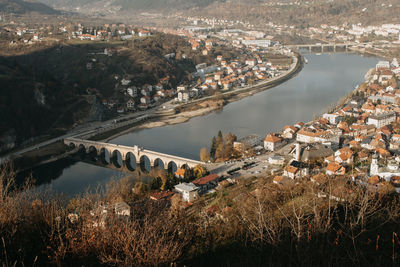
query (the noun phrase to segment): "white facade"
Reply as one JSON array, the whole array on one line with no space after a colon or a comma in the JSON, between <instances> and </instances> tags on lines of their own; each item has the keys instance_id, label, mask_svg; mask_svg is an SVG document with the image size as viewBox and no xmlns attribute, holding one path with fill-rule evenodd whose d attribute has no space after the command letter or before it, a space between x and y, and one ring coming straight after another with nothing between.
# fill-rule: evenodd
<instances>
[{"instance_id":1,"label":"white facade","mask_svg":"<svg viewBox=\"0 0 400 267\"><path fill-rule=\"evenodd\" d=\"M381 68L390 68L390 64L389 61L379 61L376 65L376 70L380 69Z\"/></svg>"},{"instance_id":2,"label":"white facade","mask_svg":"<svg viewBox=\"0 0 400 267\"><path fill-rule=\"evenodd\" d=\"M192 183L181 183L175 186L175 188L176 192L180 193L182 196L183 200L190 202L198 198L198 187L196 186Z\"/></svg>"},{"instance_id":3,"label":"white facade","mask_svg":"<svg viewBox=\"0 0 400 267\"><path fill-rule=\"evenodd\" d=\"M386 113L374 116L369 116L367 124L370 125L375 125L376 128L379 128L388 125L396 120L396 116L395 113L391 112L387 113Z\"/></svg>"},{"instance_id":4,"label":"white facade","mask_svg":"<svg viewBox=\"0 0 400 267\"><path fill-rule=\"evenodd\" d=\"M341 120L342 118L343 117L337 114L333 114L325 113L324 115L323 113L323 118L327 119L328 120L330 124L334 124L335 125L339 123Z\"/></svg>"},{"instance_id":5,"label":"white facade","mask_svg":"<svg viewBox=\"0 0 400 267\"><path fill-rule=\"evenodd\" d=\"M283 165L285 161L285 158L283 156L275 155L276 156L272 156L268 158L268 163L276 165Z\"/></svg>"}]
</instances>

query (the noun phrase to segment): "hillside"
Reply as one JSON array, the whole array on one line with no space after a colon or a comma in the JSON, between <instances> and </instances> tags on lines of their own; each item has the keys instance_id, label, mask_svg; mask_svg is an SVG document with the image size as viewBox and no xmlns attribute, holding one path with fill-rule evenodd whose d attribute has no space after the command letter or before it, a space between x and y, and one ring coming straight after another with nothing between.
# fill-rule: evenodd
<instances>
[{"instance_id":1,"label":"hillside","mask_svg":"<svg viewBox=\"0 0 400 267\"><path fill-rule=\"evenodd\" d=\"M322 0L308 1L299 1L293 4L293 1L278 1L274 0L268 1L262 1L252 0L248 1L232 0L230 2L222 3L215 3L204 8L200 13L205 16L227 18L225 19L248 21L253 24L260 25L271 21L280 24L295 25L305 27L312 25L329 24L340 25L344 23L361 23L369 25L373 24L392 23L400 23L400 17L397 15L400 11L400 3L397 1L390 4L382 0L373 1L365 0L344 0L326 1ZM258 4L255 2L264 2Z\"/></svg>"},{"instance_id":2,"label":"hillside","mask_svg":"<svg viewBox=\"0 0 400 267\"><path fill-rule=\"evenodd\" d=\"M383 0L372 1L368 0L341 0L329 1L325 0L303 1L275 0L247 0L249 1L238 0L121 0L38 0L51 6L68 10L73 10L90 14L96 13L103 14L116 14L128 18L132 16L132 11L145 11L167 12L172 13L185 11L187 15L194 16L204 16L229 19L234 21L239 20L251 22L252 24L259 25L272 21L273 23L296 25L304 27L329 23L337 25L344 23L350 23L377 24L399 22L400 3L397 1L388 2Z\"/></svg>"},{"instance_id":3,"label":"hillside","mask_svg":"<svg viewBox=\"0 0 400 267\"><path fill-rule=\"evenodd\" d=\"M157 11L166 10L170 11L173 10L180 10L195 7L204 7L210 4L215 2L217 0L64 0L38 0L41 2L56 8L60 8L68 10L88 10L92 8L103 8L103 11L107 11L107 9L111 9L112 7L116 7L121 9L144 10L159 10Z\"/></svg>"},{"instance_id":4,"label":"hillside","mask_svg":"<svg viewBox=\"0 0 400 267\"><path fill-rule=\"evenodd\" d=\"M27 2L20 0L0 0L0 12L19 14L23 14L27 13L34 12L42 14L57 14L60 12L52 8L42 3L32 2Z\"/></svg>"},{"instance_id":5,"label":"hillside","mask_svg":"<svg viewBox=\"0 0 400 267\"><path fill-rule=\"evenodd\" d=\"M50 48L19 56L0 57L0 123L0 149L2 141L15 139L18 145L29 138L45 134L53 134L63 132L75 124L104 119L113 115L110 111L106 111L100 103L102 99L112 99L125 101L119 80L128 77L135 86L139 87L145 84L156 84L161 78L170 77L168 86L173 86L189 77L189 73L193 71L195 63L189 57L196 58L191 52L191 46L182 38L166 35L157 35L153 37L122 44L90 44L58 45ZM183 53L187 54L188 59L167 60L164 55L173 52L178 56ZM111 48L115 51L111 57L103 54L105 48Z\"/></svg>"}]
</instances>

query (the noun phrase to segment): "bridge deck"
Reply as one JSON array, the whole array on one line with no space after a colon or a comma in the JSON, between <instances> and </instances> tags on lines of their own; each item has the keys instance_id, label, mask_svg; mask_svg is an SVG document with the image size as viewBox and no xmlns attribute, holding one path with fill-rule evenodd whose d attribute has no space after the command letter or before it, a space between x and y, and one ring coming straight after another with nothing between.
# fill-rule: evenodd
<instances>
[{"instance_id":1,"label":"bridge deck","mask_svg":"<svg viewBox=\"0 0 400 267\"><path fill-rule=\"evenodd\" d=\"M118 150L118 149L122 149L126 150L133 151L137 148L139 152L143 154L149 154L160 157L167 158L171 159L172 160L184 161L193 164L203 164L203 162L198 161L177 156L167 154L153 151L145 149L142 149L137 146L132 147L128 146L114 144L102 142L88 140L73 138L68 138L64 139L64 144L76 143L85 144L89 145L107 147L111 147Z\"/></svg>"}]
</instances>

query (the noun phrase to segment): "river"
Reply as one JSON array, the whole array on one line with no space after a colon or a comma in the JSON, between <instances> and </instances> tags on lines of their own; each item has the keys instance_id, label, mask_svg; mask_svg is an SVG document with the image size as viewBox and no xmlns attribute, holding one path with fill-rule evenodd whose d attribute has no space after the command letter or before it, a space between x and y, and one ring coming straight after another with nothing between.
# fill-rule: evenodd
<instances>
[{"instance_id":1,"label":"river","mask_svg":"<svg viewBox=\"0 0 400 267\"><path fill-rule=\"evenodd\" d=\"M304 56L309 60L303 70L295 77L278 86L229 104L220 111L211 113L207 115L193 118L185 123L137 131L123 135L110 141L116 144L132 146L136 144L147 149L195 159L199 159L199 152L201 147L209 147L211 139L220 129L223 133L232 132L240 138L252 134L263 136L271 132L279 131L283 126L301 121L305 122L312 120L315 115L319 115L334 105L337 101L364 81L364 76L369 69L374 67L379 59L375 57L367 57L357 54L335 53L337 54L309 54ZM118 179L126 175L118 171L70 159L64 160L42 166L31 171L36 180L45 182L40 187L50 186L56 193L64 193L71 196L85 191L88 187L94 188L99 184L103 184L112 178Z\"/></svg>"}]
</instances>

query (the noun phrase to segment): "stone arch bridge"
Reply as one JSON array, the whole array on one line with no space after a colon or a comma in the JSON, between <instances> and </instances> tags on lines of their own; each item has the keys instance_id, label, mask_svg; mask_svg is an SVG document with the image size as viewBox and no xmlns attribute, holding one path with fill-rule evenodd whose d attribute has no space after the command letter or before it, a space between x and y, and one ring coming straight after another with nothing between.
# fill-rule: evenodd
<instances>
[{"instance_id":1,"label":"stone arch bridge","mask_svg":"<svg viewBox=\"0 0 400 267\"><path fill-rule=\"evenodd\" d=\"M75 138L66 138L63 143L71 148L77 148L89 154L93 154L104 158L106 153L108 153L110 160L114 159L114 165L116 158L120 157L129 169L134 170L136 169L137 164L141 164L147 160L150 164L151 167L156 167L169 170L175 168L181 168L187 166L192 168L199 164L203 164L202 162L190 159L157 152L141 148L136 145L132 147L107 143L94 141Z\"/></svg>"}]
</instances>

